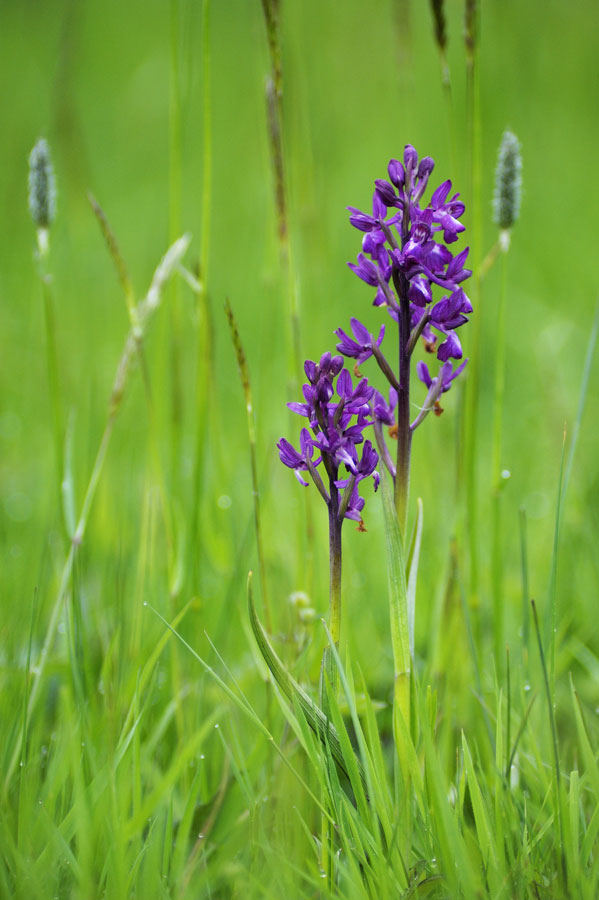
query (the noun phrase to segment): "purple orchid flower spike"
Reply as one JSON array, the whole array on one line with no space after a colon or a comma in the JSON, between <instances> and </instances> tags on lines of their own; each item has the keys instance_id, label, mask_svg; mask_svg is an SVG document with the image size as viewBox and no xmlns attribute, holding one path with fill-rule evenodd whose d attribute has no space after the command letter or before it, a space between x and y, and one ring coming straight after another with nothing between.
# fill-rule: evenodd
<instances>
[{"instance_id":1,"label":"purple orchid flower spike","mask_svg":"<svg viewBox=\"0 0 599 900\"><path fill-rule=\"evenodd\" d=\"M393 404L387 404L377 391L372 408L374 429L379 453L394 480L395 502L401 529L405 535L412 432L410 421L410 377L413 355L421 338L427 352L435 352L442 365L440 380L430 388L438 397L463 369L463 365L454 369L450 361L462 359L463 353L458 333L472 312L472 306L461 285L472 273L466 266L468 247L453 253L453 248L465 230L461 218L466 208L448 178L434 187L428 204L425 197L434 168L432 157L419 158L416 148L408 144L404 149L402 161L391 159L387 170L388 178L374 181L373 214L368 216L351 206L350 223L362 233L362 247L356 263L350 263L350 268L364 281L377 289L374 306L384 306L397 324L398 353L393 356L400 361L397 369L391 367L381 352L380 343L359 323L352 322L352 337L340 329L335 332L340 340L337 350L346 356L364 362L373 355L394 393ZM386 423L397 440L396 462L392 463L382 430ZM390 327L385 338L388 347Z\"/></svg>"},{"instance_id":2,"label":"purple orchid flower spike","mask_svg":"<svg viewBox=\"0 0 599 900\"><path fill-rule=\"evenodd\" d=\"M277 444L281 461L289 468L293 469L299 482L306 487L309 483L301 473L308 473L329 506L335 504L335 491L326 491L322 478L317 470L321 463L334 487L338 480L340 467L360 480L375 472L376 461L372 462L376 452L368 440L359 455L357 447L364 443L364 432L373 422L370 405L374 390L366 378L359 378L355 385L349 371L343 367L343 356L324 353L318 364L308 359L303 367L309 382L302 387L304 403L291 402L287 406L294 412L308 420L310 430L303 428L300 435L300 452L283 437ZM363 338L368 335L364 327L355 319L354 334ZM342 520L348 502L338 504L337 513L343 510ZM384 332L384 326L378 339L380 344ZM314 452L321 454L315 459Z\"/></svg>"},{"instance_id":3,"label":"purple orchid flower spike","mask_svg":"<svg viewBox=\"0 0 599 900\"><path fill-rule=\"evenodd\" d=\"M366 502L359 492L359 485L371 476L377 490L380 476L376 470L378 455L371 442L364 437L365 430L374 424L370 405L375 391L365 378L359 378L355 384L348 370L343 367L343 357L325 352L318 363L308 359L303 367L309 383L303 385L304 403L289 403L289 409L308 420L309 427L301 429L299 453L286 438L281 438L277 445L282 463L294 471L296 477L303 486L308 486L310 478L323 498L328 509L330 572L330 630L334 643L339 643L341 598L341 530L345 518L358 521L358 530L364 530L361 513ZM368 337L372 346L373 340L356 319L352 326L355 336L363 341ZM323 662L333 683L336 671L325 650ZM379 344L385 332L383 327L379 339ZM366 351L359 346L358 355ZM346 334L343 339L351 341Z\"/></svg>"}]
</instances>

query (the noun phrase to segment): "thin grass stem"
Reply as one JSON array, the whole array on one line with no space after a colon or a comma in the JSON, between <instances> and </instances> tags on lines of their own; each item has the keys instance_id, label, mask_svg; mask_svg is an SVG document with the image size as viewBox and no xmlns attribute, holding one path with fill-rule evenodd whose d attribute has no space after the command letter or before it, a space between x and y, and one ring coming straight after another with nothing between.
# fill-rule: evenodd
<instances>
[{"instance_id":1,"label":"thin grass stem","mask_svg":"<svg viewBox=\"0 0 599 900\"><path fill-rule=\"evenodd\" d=\"M531 599L534 625L537 639L544 682L552 740L554 760L554 786L556 815L558 820L559 844L559 852L563 885L567 894L567 873L564 850L564 837L561 795L561 776L557 730L555 718L553 693L547 668L535 602Z\"/></svg>"},{"instance_id":2,"label":"thin grass stem","mask_svg":"<svg viewBox=\"0 0 599 900\"><path fill-rule=\"evenodd\" d=\"M48 229L38 229L37 267L40 280L43 304L46 342L47 367L54 448L54 456L58 506L62 531L66 541L70 540L68 517L63 494L63 482L65 475L64 441L65 437L63 404L58 360L59 356L57 342L55 302L51 286L52 278L48 267L50 250ZM41 231L45 236L41 237Z\"/></svg>"},{"instance_id":3,"label":"thin grass stem","mask_svg":"<svg viewBox=\"0 0 599 900\"><path fill-rule=\"evenodd\" d=\"M245 401L247 421L254 515L254 521L261 589L267 627L267 631L272 633L272 618L268 592L263 547L261 524L260 497L257 470L256 436L254 412L249 371L246 356L230 302L226 300L225 309L235 353Z\"/></svg>"},{"instance_id":4,"label":"thin grass stem","mask_svg":"<svg viewBox=\"0 0 599 900\"><path fill-rule=\"evenodd\" d=\"M194 569L193 578L197 580L201 553L198 545L199 525L201 518L201 490L204 479L205 459L211 376L213 364L212 353L212 318L209 301L210 244L212 216L212 148L213 144L211 30L211 0L202 0L202 99L203 123L202 184L201 236L199 273L200 277L195 293L197 302L196 307L197 340L196 363L196 429L193 474L192 503L190 533Z\"/></svg>"},{"instance_id":5,"label":"thin grass stem","mask_svg":"<svg viewBox=\"0 0 599 900\"><path fill-rule=\"evenodd\" d=\"M169 6L170 12L169 119L169 240L172 244L181 233L182 209L182 143L180 30L181 32L181 0L170 0ZM183 339L183 327L178 280L172 280L170 287L170 349L171 409L170 429L171 445L171 472L174 483L179 483L183 409L183 395L181 366Z\"/></svg>"},{"instance_id":6,"label":"thin grass stem","mask_svg":"<svg viewBox=\"0 0 599 900\"><path fill-rule=\"evenodd\" d=\"M137 326L130 329L116 371L109 403L108 417L101 437L93 467L84 497L79 518L62 570L59 586L46 631L44 640L33 675L26 716L29 723L39 696L43 677L70 585L75 559L84 537L97 487L104 465L114 426L128 381L132 361L137 352L138 342L142 341L150 317L160 303L162 289L186 251L190 241L189 236L183 236L171 246L156 270L148 293L137 307ZM23 732L17 737L11 758L5 774L4 785L7 790L21 752Z\"/></svg>"},{"instance_id":7,"label":"thin grass stem","mask_svg":"<svg viewBox=\"0 0 599 900\"><path fill-rule=\"evenodd\" d=\"M505 617L503 587L502 533L501 528L502 475L501 464L503 424L503 412L505 389L506 317L507 252L502 253L502 271L500 297L498 305L495 341L495 365L492 454L492 504L493 508L492 527L492 573L493 625L496 669L500 681L504 670L504 645Z\"/></svg>"}]
</instances>

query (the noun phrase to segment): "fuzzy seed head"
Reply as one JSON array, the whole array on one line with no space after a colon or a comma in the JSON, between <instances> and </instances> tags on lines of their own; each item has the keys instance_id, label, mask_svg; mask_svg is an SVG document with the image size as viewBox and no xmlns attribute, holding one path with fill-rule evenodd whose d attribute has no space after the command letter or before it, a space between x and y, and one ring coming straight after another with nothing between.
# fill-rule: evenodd
<instances>
[{"instance_id":1,"label":"fuzzy seed head","mask_svg":"<svg viewBox=\"0 0 599 900\"><path fill-rule=\"evenodd\" d=\"M493 221L503 230L510 230L518 217L520 208L521 190L521 170L522 166L520 144L516 136L511 131L506 130L503 135L498 154L498 160L496 169L495 190L493 201Z\"/></svg>"},{"instance_id":2,"label":"fuzzy seed head","mask_svg":"<svg viewBox=\"0 0 599 900\"><path fill-rule=\"evenodd\" d=\"M29 177L28 181L29 193L29 209L33 220L38 229L49 229L55 216L56 206L56 188L54 172L51 159L49 146L46 140L42 138L37 141L29 156Z\"/></svg>"}]
</instances>

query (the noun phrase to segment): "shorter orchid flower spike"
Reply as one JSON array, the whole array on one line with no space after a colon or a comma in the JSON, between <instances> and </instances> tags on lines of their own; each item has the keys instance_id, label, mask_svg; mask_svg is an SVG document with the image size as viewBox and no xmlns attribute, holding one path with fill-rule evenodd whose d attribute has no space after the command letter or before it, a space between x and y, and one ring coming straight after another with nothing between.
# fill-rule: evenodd
<instances>
[{"instance_id":1,"label":"shorter orchid flower spike","mask_svg":"<svg viewBox=\"0 0 599 900\"><path fill-rule=\"evenodd\" d=\"M333 487L352 485L342 505L342 516L353 518L360 512L364 504L357 491L357 485L372 474L376 489L379 477L376 468L379 456L369 440L365 440L364 431L373 424L370 402L374 395L374 389L365 378L359 378L355 384L349 371L343 367L343 357L325 353L317 364L309 359L303 367L309 382L303 385L304 403L288 403L290 409L308 420L309 427L301 430L299 452L286 438L281 438L277 444L281 461L289 468L293 469L297 479L304 487L309 484L303 473L309 475L328 505L333 502L333 491L327 492L318 468L322 465ZM353 334L358 338L374 340L355 319L352 323ZM384 326L378 339L380 344L384 333ZM340 469L349 475L345 479L340 473ZM361 347L355 352L362 354L366 351ZM346 334L342 340L351 341Z\"/></svg>"}]
</instances>

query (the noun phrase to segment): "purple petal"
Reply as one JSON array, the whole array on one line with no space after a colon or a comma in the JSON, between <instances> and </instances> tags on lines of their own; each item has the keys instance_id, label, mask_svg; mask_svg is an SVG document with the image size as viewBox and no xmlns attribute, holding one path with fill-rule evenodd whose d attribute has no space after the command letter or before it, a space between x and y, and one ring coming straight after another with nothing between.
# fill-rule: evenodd
<instances>
[{"instance_id":1,"label":"purple petal","mask_svg":"<svg viewBox=\"0 0 599 900\"><path fill-rule=\"evenodd\" d=\"M405 172L402 163L397 160L391 159L388 165L388 173L391 181L397 188L403 188L405 181Z\"/></svg>"},{"instance_id":2,"label":"purple petal","mask_svg":"<svg viewBox=\"0 0 599 900\"><path fill-rule=\"evenodd\" d=\"M447 180L436 189L431 198L430 205L436 209L443 205L451 189L451 181Z\"/></svg>"},{"instance_id":3,"label":"purple petal","mask_svg":"<svg viewBox=\"0 0 599 900\"><path fill-rule=\"evenodd\" d=\"M453 331L448 333L446 340L439 346L437 353L437 358L441 361L446 361L451 358L460 359L462 358L463 353L459 339Z\"/></svg>"},{"instance_id":4,"label":"purple petal","mask_svg":"<svg viewBox=\"0 0 599 900\"><path fill-rule=\"evenodd\" d=\"M417 365L417 373L418 377L429 389L432 385L432 379L427 365L423 361L419 361Z\"/></svg>"}]
</instances>

